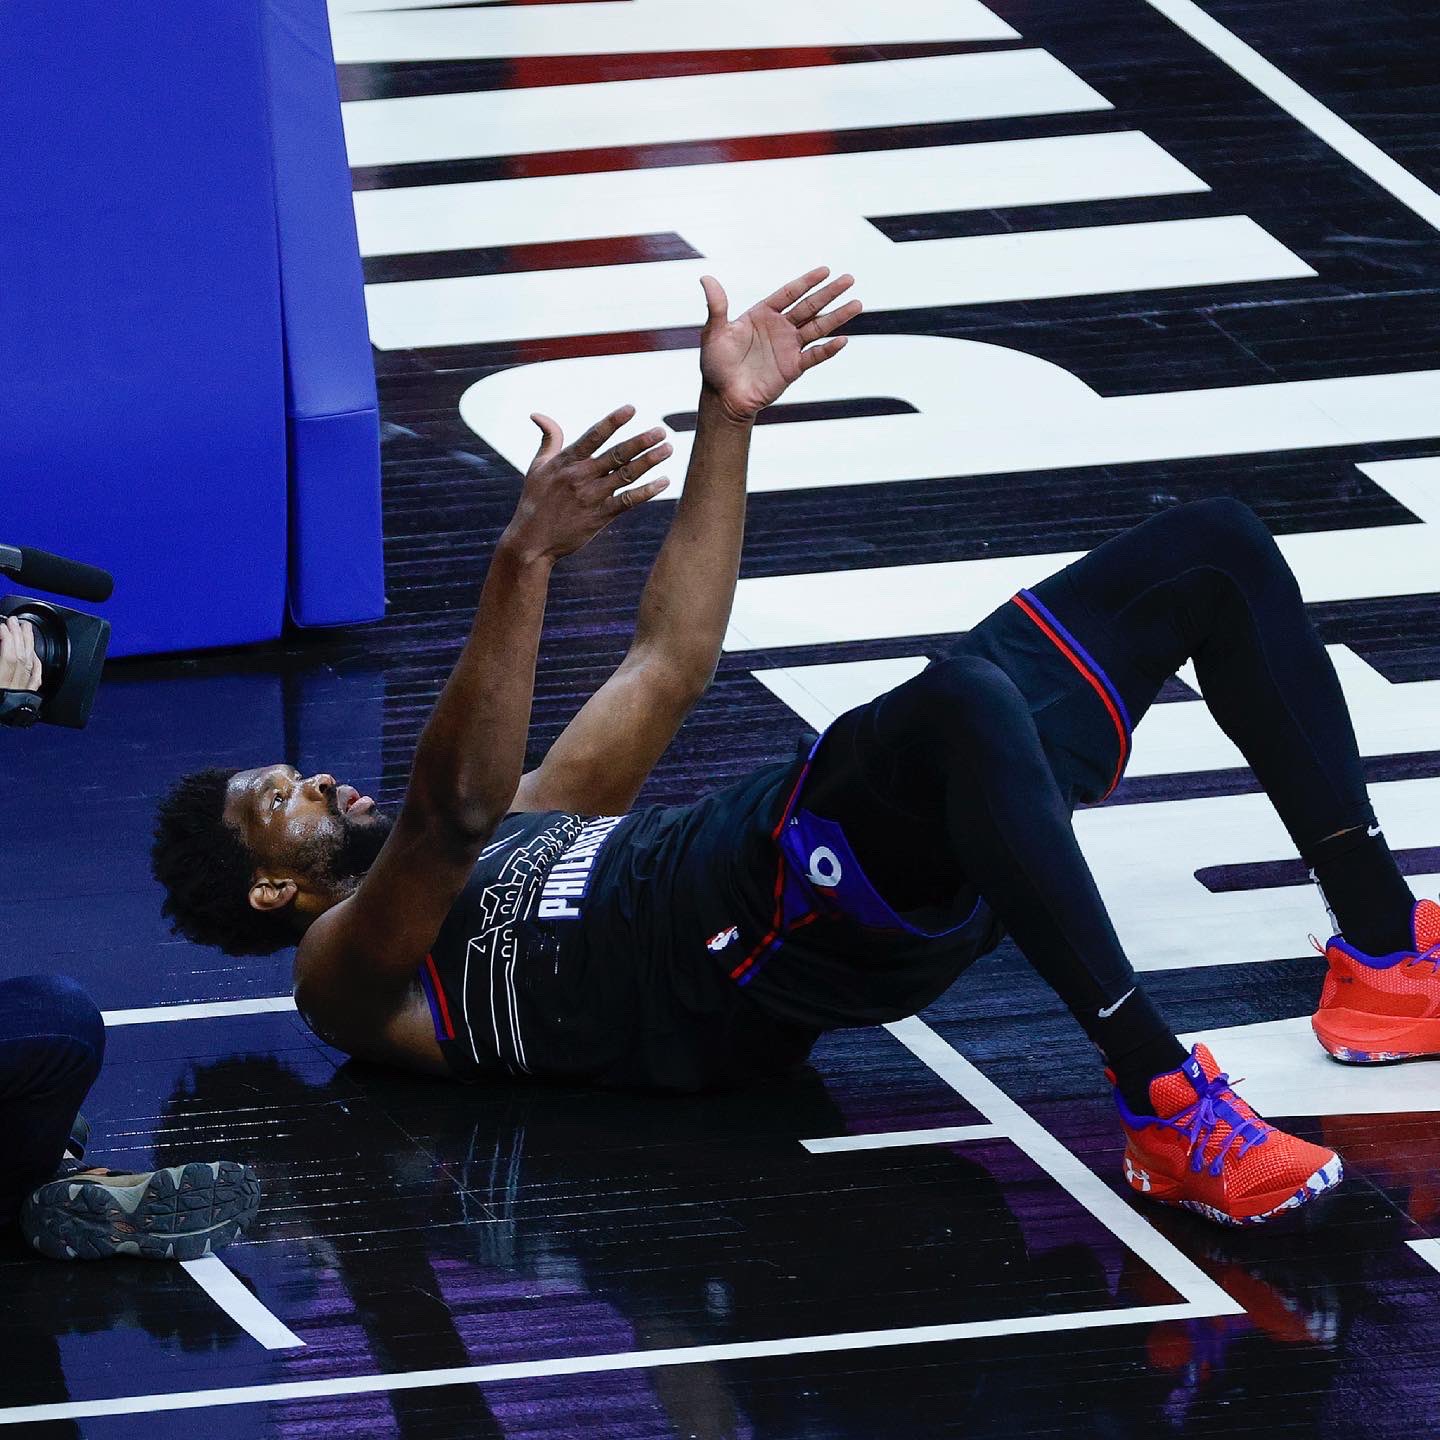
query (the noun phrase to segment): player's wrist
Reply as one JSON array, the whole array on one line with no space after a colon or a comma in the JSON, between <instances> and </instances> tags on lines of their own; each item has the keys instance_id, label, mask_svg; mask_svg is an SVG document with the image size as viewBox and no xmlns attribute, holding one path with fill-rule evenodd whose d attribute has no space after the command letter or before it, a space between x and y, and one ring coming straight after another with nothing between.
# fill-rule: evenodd
<instances>
[{"instance_id":1,"label":"player's wrist","mask_svg":"<svg viewBox=\"0 0 1440 1440\"><path fill-rule=\"evenodd\" d=\"M742 430L748 430L753 426L759 412L735 405L732 401L727 399L721 390L706 381L702 383L699 405L699 418L712 425L716 424Z\"/></svg>"},{"instance_id":2,"label":"player's wrist","mask_svg":"<svg viewBox=\"0 0 1440 1440\"><path fill-rule=\"evenodd\" d=\"M552 539L548 540L541 530L532 524L528 524L516 517L501 535L492 558L492 564L500 564L515 571L530 570L546 572L552 569L560 553Z\"/></svg>"}]
</instances>

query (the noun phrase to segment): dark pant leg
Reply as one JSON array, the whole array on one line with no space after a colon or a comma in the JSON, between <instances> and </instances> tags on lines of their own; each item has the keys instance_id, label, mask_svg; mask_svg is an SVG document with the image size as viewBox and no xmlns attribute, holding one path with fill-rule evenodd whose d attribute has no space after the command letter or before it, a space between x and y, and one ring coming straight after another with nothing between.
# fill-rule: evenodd
<instances>
[{"instance_id":1,"label":"dark pant leg","mask_svg":"<svg viewBox=\"0 0 1440 1440\"><path fill-rule=\"evenodd\" d=\"M863 868L892 905L920 897L897 893L908 880L889 857L900 853L908 869L917 852L932 856L948 874L927 898L932 902L954 891L962 878L977 889L1032 963L1117 1068L1137 1051L1156 1059L1152 1075L1184 1055L1140 989L1071 828L1071 797L1060 783L1032 712L1032 702L1008 673L982 654L957 653L838 722L822 746L803 798L808 809L841 822ZM1080 683L1067 681L1060 705L1097 705Z\"/></svg>"},{"instance_id":2,"label":"dark pant leg","mask_svg":"<svg viewBox=\"0 0 1440 1440\"><path fill-rule=\"evenodd\" d=\"M1051 644L1008 606L964 641L958 654L876 701L841 718L819 755L812 808L844 823L863 866L884 876L888 855L883 839L903 817L913 828L928 826L929 846L971 877L1034 964L1112 1060L1120 1046L1158 1054L1163 1027L1142 995L1103 1017L1135 981L1068 824L1073 801L1102 794L1120 751L1099 699L1063 662L1035 661ZM1293 576L1259 520L1238 501L1215 500L1176 508L1112 540L1036 588L1036 594L1116 686L1131 723L1139 723L1167 677L1192 657L1210 710L1256 771L1303 855L1326 837L1367 823L1371 816L1352 729L1335 673L1305 613Z\"/></svg>"},{"instance_id":3,"label":"dark pant leg","mask_svg":"<svg viewBox=\"0 0 1440 1440\"><path fill-rule=\"evenodd\" d=\"M5 1148L0 1170L0 1220L14 1219L26 1194L53 1174L62 1157L78 1108L99 1074L105 1043L104 1023L92 999L74 982L63 977L33 976L0 982L0 1134Z\"/></svg>"},{"instance_id":4,"label":"dark pant leg","mask_svg":"<svg viewBox=\"0 0 1440 1440\"><path fill-rule=\"evenodd\" d=\"M1217 722L1246 758L1303 856L1329 835L1373 822L1351 720L1333 666L1305 611L1296 580L1269 533L1251 510L1236 500L1213 499L1176 507L1107 542L1035 590L1096 655L1127 699L1137 724L1161 682L1192 658L1205 700Z\"/></svg>"}]
</instances>

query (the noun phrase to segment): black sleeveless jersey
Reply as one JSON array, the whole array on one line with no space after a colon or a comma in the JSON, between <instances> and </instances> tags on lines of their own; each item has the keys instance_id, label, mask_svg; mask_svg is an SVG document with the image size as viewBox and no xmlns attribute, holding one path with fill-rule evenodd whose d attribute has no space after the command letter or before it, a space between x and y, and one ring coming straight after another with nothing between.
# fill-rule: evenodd
<instances>
[{"instance_id":1,"label":"black sleeveless jersey","mask_svg":"<svg viewBox=\"0 0 1440 1440\"><path fill-rule=\"evenodd\" d=\"M1000 932L983 908L941 939L875 927L837 910L832 896L811 892L816 911L795 928L777 924L777 903L807 879L788 868L777 839L804 771L801 762L772 765L691 805L649 808L625 816L590 818L562 812L512 814L501 824L447 918L421 972L440 1044L452 1073L463 1079L510 1075L616 1086L687 1090L730 1085L794 1069L824 1030L900 1019L934 1000L966 965L997 943Z\"/></svg>"},{"instance_id":2,"label":"black sleeveless jersey","mask_svg":"<svg viewBox=\"0 0 1440 1440\"><path fill-rule=\"evenodd\" d=\"M444 923L421 973L441 1048L454 1075L471 1081L492 1074L675 1090L730 1085L792 1069L806 1058L819 1030L773 1018L735 987L703 943L708 908L729 912L724 864L710 872L709 903L689 882L698 839L729 832L755 798L731 789L692 806L656 807L624 816L589 818L562 812L512 814L501 824Z\"/></svg>"}]
</instances>

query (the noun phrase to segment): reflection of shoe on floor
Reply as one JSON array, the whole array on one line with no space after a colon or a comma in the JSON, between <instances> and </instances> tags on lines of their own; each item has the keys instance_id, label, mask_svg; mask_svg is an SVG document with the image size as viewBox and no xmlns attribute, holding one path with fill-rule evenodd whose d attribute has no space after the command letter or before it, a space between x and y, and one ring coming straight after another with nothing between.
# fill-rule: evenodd
<instances>
[{"instance_id":1,"label":"reflection of shoe on floor","mask_svg":"<svg viewBox=\"0 0 1440 1440\"><path fill-rule=\"evenodd\" d=\"M1440 905L1426 898L1416 903L1412 919L1413 949L1380 956L1366 955L1337 935L1330 939L1324 951L1329 968L1318 1009L1311 1021L1320 1043L1334 1059L1353 1064L1378 1064L1440 1056Z\"/></svg>"},{"instance_id":2,"label":"reflection of shoe on floor","mask_svg":"<svg viewBox=\"0 0 1440 1440\"><path fill-rule=\"evenodd\" d=\"M127 1255L155 1259L195 1260L233 1241L246 1229L258 1210L260 1184L252 1169L233 1162L194 1163L144 1174L118 1174L66 1160L56 1178L37 1188L24 1203L20 1224L26 1240L38 1251L54 1259L96 1259Z\"/></svg>"},{"instance_id":3,"label":"reflection of shoe on floor","mask_svg":"<svg viewBox=\"0 0 1440 1440\"><path fill-rule=\"evenodd\" d=\"M1159 1368L1176 1369L1203 1354L1216 1362L1230 1338L1257 1329L1279 1343L1336 1346L1344 1317L1339 1289L1328 1281L1316 1284L1312 1270L1289 1267L1267 1250L1258 1264L1249 1238L1210 1229L1186 1244L1186 1254L1244 1308L1244 1315L1207 1316L1185 1321L1162 1322L1149 1332L1150 1360ZM1160 1306L1174 1301L1166 1281L1130 1251L1121 1269L1121 1286L1142 1304ZM1200 1332L1219 1338L1206 1341L1196 1338Z\"/></svg>"},{"instance_id":4,"label":"reflection of shoe on floor","mask_svg":"<svg viewBox=\"0 0 1440 1440\"><path fill-rule=\"evenodd\" d=\"M1184 1065L1149 1082L1154 1116L1132 1114L1117 1089L1114 1095L1126 1135L1125 1174L1132 1188L1150 1199L1183 1207L1226 1225L1254 1225L1279 1217L1338 1184L1344 1172L1337 1154L1280 1131L1260 1118L1232 1089L1206 1046L1197 1045Z\"/></svg>"}]
</instances>

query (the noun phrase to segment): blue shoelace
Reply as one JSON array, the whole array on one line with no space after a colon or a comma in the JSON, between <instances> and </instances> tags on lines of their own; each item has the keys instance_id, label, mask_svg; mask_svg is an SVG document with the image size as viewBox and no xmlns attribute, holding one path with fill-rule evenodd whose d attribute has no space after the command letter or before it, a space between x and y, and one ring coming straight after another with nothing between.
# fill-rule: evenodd
<instances>
[{"instance_id":1,"label":"blue shoelace","mask_svg":"<svg viewBox=\"0 0 1440 1440\"><path fill-rule=\"evenodd\" d=\"M1425 963L1429 963L1433 972L1440 971L1440 944L1436 944L1405 962L1405 967L1409 968Z\"/></svg>"},{"instance_id":2,"label":"blue shoelace","mask_svg":"<svg viewBox=\"0 0 1440 1440\"><path fill-rule=\"evenodd\" d=\"M1190 1143L1190 1168L1198 1174L1205 1166L1204 1153L1217 1127L1222 1123L1231 1126L1231 1134L1209 1165L1210 1175L1220 1177L1225 1160L1234 1146L1239 1142L1236 1158L1241 1158L1251 1148L1266 1141L1273 1128L1264 1122L1242 1116L1225 1097L1232 1092L1229 1077L1223 1072L1216 1075L1197 1096L1195 1100L1168 1119L1161 1119L1162 1124L1187 1136Z\"/></svg>"}]
</instances>

